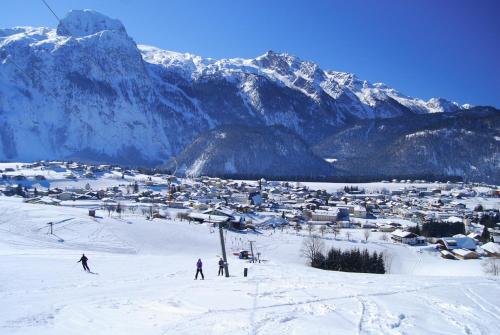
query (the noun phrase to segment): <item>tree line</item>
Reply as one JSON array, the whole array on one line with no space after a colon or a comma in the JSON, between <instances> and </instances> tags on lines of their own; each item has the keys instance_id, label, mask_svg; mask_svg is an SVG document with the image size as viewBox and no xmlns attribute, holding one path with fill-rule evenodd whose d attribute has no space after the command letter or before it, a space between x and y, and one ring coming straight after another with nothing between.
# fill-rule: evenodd
<instances>
[{"instance_id":1,"label":"tree line","mask_svg":"<svg viewBox=\"0 0 500 335\"><path fill-rule=\"evenodd\" d=\"M367 249L362 250L356 249L348 250L344 251L340 249L332 248L326 254L318 253L311 263L312 268L313 267L327 270L349 272L368 273L384 274L386 272L384 263L383 254L375 252L369 253Z\"/></svg>"},{"instance_id":2,"label":"tree line","mask_svg":"<svg viewBox=\"0 0 500 335\"><path fill-rule=\"evenodd\" d=\"M383 253L378 253L375 251L371 254L366 248L362 251L358 249L345 250L345 251L333 247L324 254L324 245L323 240L316 236L313 236L304 241L302 252L309 262L312 267L326 270L347 272L370 273L382 274L386 273L386 268Z\"/></svg>"},{"instance_id":3,"label":"tree line","mask_svg":"<svg viewBox=\"0 0 500 335\"><path fill-rule=\"evenodd\" d=\"M417 174L395 175L378 174L368 175L354 175L345 174L333 176L308 175L283 175L279 176L271 175L254 174L228 173L215 173L211 174L207 174L206 177L216 177L224 179L243 180L257 180L261 178L276 181L291 181L314 182L354 183L378 182L378 181L386 179L408 180L422 180L446 182L446 181L457 182L462 182L463 178L460 176L438 175L432 174ZM163 172L171 172L166 170Z\"/></svg>"},{"instance_id":4,"label":"tree line","mask_svg":"<svg viewBox=\"0 0 500 335\"><path fill-rule=\"evenodd\" d=\"M432 219L425 222L422 226L418 225L414 227L409 228L409 231L421 236L430 237L447 237L452 236L458 234L465 234L465 226L463 222L448 222Z\"/></svg>"}]
</instances>

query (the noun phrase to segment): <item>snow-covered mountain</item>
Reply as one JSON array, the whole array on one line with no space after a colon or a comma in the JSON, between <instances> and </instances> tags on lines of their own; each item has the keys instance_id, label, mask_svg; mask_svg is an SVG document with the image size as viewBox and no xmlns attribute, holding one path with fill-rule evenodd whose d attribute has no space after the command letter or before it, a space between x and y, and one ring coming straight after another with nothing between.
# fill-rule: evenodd
<instances>
[{"instance_id":1,"label":"snow-covered mountain","mask_svg":"<svg viewBox=\"0 0 500 335\"><path fill-rule=\"evenodd\" d=\"M330 176L334 174L333 166L314 154L304 141L294 133L281 126L263 127L251 127L234 125L220 127L202 134L179 155L176 159L169 162L168 168L172 170L176 168L178 172L190 176L208 175L212 176L249 177L259 178L263 175L268 177L315 178ZM255 170L256 161L259 163L259 169Z\"/></svg>"},{"instance_id":2,"label":"snow-covered mountain","mask_svg":"<svg viewBox=\"0 0 500 335\"><path fill-rule=\"evenodd\" d=\"M500 183L500 113L496 109L474 107L467 111L445 114L419 115L373 120L361 120L340 130L314 147L314 152L323 157L335 157L337 161L336 167L345 174L361 176L378 176L383 179L404 175L423 176L451 175L461 176L468 180Z\"/></svg>"},{"instance_id":3,"label":"snow-covered mountain","mask_svg":"<svg viewBox=\"0 0 500 335\"><path fill-rule=\"evenodd\" d=\"M69 159L123 163L133 165L155 165L179 154L202 133L221 126L244 125L251 127L282 126L299 136L309 145L315 145L341 128L363 119L389 118L407 115L447 112L451 113L469 108L443 99L424 100L408 97L382 84L373 84L359 79L353 74L324 70L315 64L284 53L269 52L253 59L229 59L215 60L136 44L119 21L90 10L73 10L61 21L57 29L21 27L0 30L0 160ZM258 160L252 170L259 172Z\"/></svg>"},{"instance_id":4,"label":"snow-covered mountain","mask_svg":"<svg viewBox=\"0 0 500 335\"><path fill-rule=\"evenodd\" d=\"M154 77L133 40L129 37L120 22L91 11L74 11L62 20L57 30L42 28L20 27L0 31L1 64L0 69L0 159L17 159L26 160L69 157L98 161L114 161L133 164L147 164L158 163L168 158L179 147L198 134L199 130L208 127L201 110L194 105L194 101L177 88Z\"/></svg>"}]
</instances>

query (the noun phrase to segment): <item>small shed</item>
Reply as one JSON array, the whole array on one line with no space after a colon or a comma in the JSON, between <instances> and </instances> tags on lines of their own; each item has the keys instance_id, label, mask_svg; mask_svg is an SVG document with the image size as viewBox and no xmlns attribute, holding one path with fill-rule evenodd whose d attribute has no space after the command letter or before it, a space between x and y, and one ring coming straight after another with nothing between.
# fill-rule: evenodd
<instances>
[{"instance_id":1,"label":"small shed","mask_svg":"<svg viewBox=\"0 0 500 335\"><path fill-rule=\"evenodd\" d=\"M420 239L419 236L411 232L407 231L403 231L398 229L392 232L391 237L394 241L406 244L413 245L421 244L425 244L425 239Z\"/></svg>"},{"instance_id":2,"label":"small shed","mask_svg":"<svg viewBox=\"0 0 500 335\"><path fill-rule=\"evenodd\" d=\"M479 256L476 252L470 250L464 249L455 249L452 251L455 257L462 260L472 259L476 259L480 257Z\"/></svg>"},{"instance_id":3,"label":"small shed","mask_svg":"<svg viewBox=\"0 0 500 335\"><path fill-rule=\"evenodd\" d=\"M454 254L447 250L441 250L440 253L441 253L441 257L448 259L456 259L456 258Z\"/></svg>"},{"instance_id":4,"label":"small shed","mask_svg":"<svg viewBox=\"0 0 500 335\"><path fill-rule=\"evenodd\" d=\"M442 249L451 250L458 249L462 249L475 250L477 246L475 240L469 237L465 236L463 237L445 237L437 240L437 244L439 244L441 248Z\"/></svg>"},{"instance_id":5,"label":"small shed","mask_svg":"<svg viewBox=\"0 0 500 335\"><path fill-rule=\"evenodd\" d=\"M488 242L480 247L484 252L487 256L494 257L500 257L500 244L492 242Z\"/></svg>"}]
</instances>

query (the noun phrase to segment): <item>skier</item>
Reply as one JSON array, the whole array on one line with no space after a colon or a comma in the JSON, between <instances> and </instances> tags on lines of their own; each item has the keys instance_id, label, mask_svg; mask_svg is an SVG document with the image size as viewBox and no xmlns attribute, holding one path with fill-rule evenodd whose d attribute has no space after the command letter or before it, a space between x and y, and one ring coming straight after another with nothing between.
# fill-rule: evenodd
<instances>
[{"instance_id":1,"label":"skier","mask_svg":"<svg viewBox=\"0 0 500 335\"><path fill-rule=\"evenodd\" d=\"M78 262L82 262L83 269L88 272L91 272L87 264L88 259L83 253L82 256Z\"/></svg>"},{"instance_id":2,"label":"skier","mask_svg":"<svg viewBox=\"0 0 500 335\"><path fill-rule=\"evenodd\" d=\"M202 280L204 280L204 276L202 270L202 263L201 259L198 259L197 264L196 262L197 269L195 277L195 280L197 280L198 274L201 274Z\"/></svg>"},{"instance_id":3,"label":"skier","mask_svg":"<svg viewBox=\"0 0 500 335\"><path fill-rule=\"evenodd\" d=\"M222 258L220 258L219 263L218 261L219 267L218 276L223 275L224 275L224 262Z\"/></svg>"}]
</instances>

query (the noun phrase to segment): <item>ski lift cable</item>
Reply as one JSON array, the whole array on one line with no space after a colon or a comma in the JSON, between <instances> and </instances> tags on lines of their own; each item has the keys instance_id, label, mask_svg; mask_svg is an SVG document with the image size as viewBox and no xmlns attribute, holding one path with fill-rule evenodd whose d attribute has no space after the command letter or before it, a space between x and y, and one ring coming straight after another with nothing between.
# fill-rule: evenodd
<instances>
[{"instance_id":1,"label":"ski lift cable","mask_svg":"<svg viewBox=\"0 0 500 335\"><path fill-rule=\"evenodd\" d=\"M64 28L65 31L66 29L66 33L70 34L70 30L65 27L64 24L59 17L55 12L49 5L45 0L41 0L48 9L53 15L56 19L62 28Z\"/></svg>"},{"instance_id":2,"label":"ski lift cable","mask_svg":"<svg viewBox=\"0 0 500 335\"><path fill-rule=\"evenodd\" d=\"M49 10L59 22L60 24L61 22L61 21L59 17L57 15L48 4L45 0L41 0Z\"/></svg>"},{"instance_id":3,"label":"ski lift cable","mask_svg":"<svg viewBox=\"0 0 500 335\"><path fill-rule=\"evenodd\" d=\"M59 17L55 12L49 5L46 1L47 0L41 0L44 4L49 10L57 20L61 28L63 28L68 35L71 35L71 30L66 27ZM107 81L111 83L110 77L105 73L104 72L104 76Z\"/></svg>"},{"instance_id":4,"label":"ski lift cable","mask_svg":"<svg viewBox=\"0 0 500 335\"><path fill-rule=\"evenodd\" d=\"M32 77L20 66L12 59L11 55L8 54L4 51L2 51L1 56L5 61L9 61L10 62L23 74L30 80L33 82L34 81ZM44 4L55 17L62 26L64 26L63 25L60 19L57 15L51 8L45 0L41 0Z\"/></svg>"},{"instance_id":5,"label":"ski lift cable","mask_svg":"<svg viewBox=\"0 0 500 335\"><path fill-rule=\"evenodd\" d=\"M11 62L25 77L33 82L33 78L21 67L12 59L11 55L7 54L7 52L6 51L2 51L1 56L4 60L5 61Z\"/></svg>"}]
</instances>

